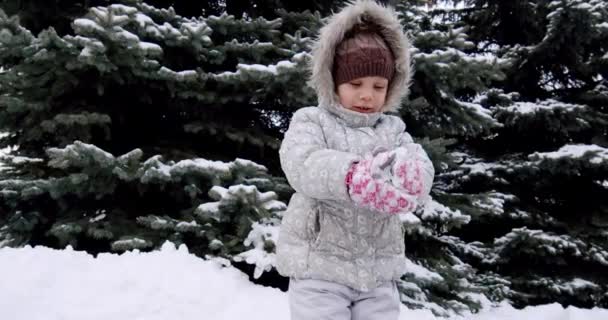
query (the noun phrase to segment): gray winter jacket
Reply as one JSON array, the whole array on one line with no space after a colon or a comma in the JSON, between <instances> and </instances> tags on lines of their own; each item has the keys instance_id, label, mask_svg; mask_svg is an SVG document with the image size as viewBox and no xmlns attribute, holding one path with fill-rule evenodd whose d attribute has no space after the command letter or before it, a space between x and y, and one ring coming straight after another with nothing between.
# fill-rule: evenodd
<instances>
[{"instance_id":1,"label":"gray winter jacket","mask_svg":"<svg viewBox=\"0 0 608 320\"><path fill-rule=\"evenodd\" d=\"M301 279L310 278L333 281L363 291L373 290L383 281L399 279L405 270L403 229L399 217L357 207L350 199L345 181L346 174L352 164L378 148L392 149L412 142L412 138L405 131L405 123L398 117L383 113L397 110L403 97L407 94L410 75L409 43L393 10L367 0L361 0L353 3L330 18L327 24L321 29L319 38L313 49L312 74L310 81L318 96L319 106L302 108L294 114L279 151L282 168L290 184L295 190L284 215L277 246L276 267L282 275ZM396 73L390 84L385 105L380 113L364 114L346 109L339 104L331 73L334 49L349 29L362 19L369 19L382 27L382 34L393 51L396 63Z\"/></svg>"}]
</instances>

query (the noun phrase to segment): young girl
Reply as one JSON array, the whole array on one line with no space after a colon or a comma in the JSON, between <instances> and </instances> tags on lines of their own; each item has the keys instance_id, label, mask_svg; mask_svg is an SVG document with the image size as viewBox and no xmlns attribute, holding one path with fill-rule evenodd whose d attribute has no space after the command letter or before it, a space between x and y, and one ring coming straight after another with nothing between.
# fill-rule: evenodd
<instances>
[{"instance_id":1,"label":"young girl","mask_svg":"<svg viewBox=\"0 0 608 320\"><path fill-rule=\"evenodd\" d=\"M434 174L432 163L419 145L414 144L401 118L383 113L397 110L403 97L407 94L410 77L409 43L394 11L370 0L360 0L351 3L329 19L313 49L311 85L318 95L319 106L302 108L294 114L280 149L281 165L291 186L296 190L285 213L277 246L277 269L283 276L290 277L289 298L292 320L315 319L349 320L398 319L400 301L396 283L405 271L404 240L399 213L410 213L427 201Z\"/></svg>"}]
</instances>

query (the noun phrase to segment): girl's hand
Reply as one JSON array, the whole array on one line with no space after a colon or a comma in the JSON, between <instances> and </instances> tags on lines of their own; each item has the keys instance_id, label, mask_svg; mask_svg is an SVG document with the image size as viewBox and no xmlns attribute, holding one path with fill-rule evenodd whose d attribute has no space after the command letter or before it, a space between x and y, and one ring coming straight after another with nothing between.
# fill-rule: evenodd
<instances>
[{"instance_id":1,"label":"girl's hand","mask_svg":"<svg viewBox=\"0 0 608 320\"><path fill-rule=\"evenodd\" d=\"M395 185L404 190L409 194L415 196L419 196L423 190L422 167L420 160L410 157L403 159L399 159L395 164L393 170L393 181Z\"/></svg>"},{"instance_id":2,"label":"girl's hand","mask_svg":"<svg viewBox=\"0 0 608 320\"><path fill-rule=\"evenodd\" d=\"M389 179L385 179L380 173L391 167L395 159L395 153L391 151L389 152L381 152L374 156L370 155L363 160L352 165L347 175L346 180L349 194L353 202L360 206L377 211L390 214L395 214L403 212L412 212L416 207L417 203L415 197L404 192L392 185Z\"/></svg>"},{"instance_id":3,"label":"girl's hand","mask_svg":"<svg viewBox=\"0 0 608 320\"><path fill-rule=\"evenodd\" d=\"M409 144L404 147L400 147L394 150L395 154L395 160L392 167L392 181L394 185L411 195L415 196L420 201L422 198L427 196L431 189L434 176L434 169L430 161L422 149L419 144Z\"/></svg>"}]
</instances>

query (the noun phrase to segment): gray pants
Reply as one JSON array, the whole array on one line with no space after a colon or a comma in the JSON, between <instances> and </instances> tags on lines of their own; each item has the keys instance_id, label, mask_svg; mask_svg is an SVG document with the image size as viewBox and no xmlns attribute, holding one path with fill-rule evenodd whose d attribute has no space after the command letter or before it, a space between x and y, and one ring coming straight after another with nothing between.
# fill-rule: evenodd
<instances>
[{"instance_id":1,"label":"gray pants","mask_svg":"<svg viewBox=\"0 0 608 320\"><path fill-rule=\"evenodd\" d=\"M343 285L328 281L311 279L298 279L290 278L288 292L291 320L398 320L401 305L395 281L386 282L377 288L368 292L362 292Z\"/></svg>"}]
</instances>

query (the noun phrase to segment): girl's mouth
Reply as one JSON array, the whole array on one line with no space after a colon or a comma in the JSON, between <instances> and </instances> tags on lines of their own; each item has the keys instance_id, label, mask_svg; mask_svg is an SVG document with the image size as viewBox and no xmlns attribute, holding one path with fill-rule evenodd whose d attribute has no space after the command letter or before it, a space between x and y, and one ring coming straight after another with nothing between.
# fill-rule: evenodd
<instances>
[{"instance_id":1,"label":"girl's mouth","mask_svg":"<svg viewBox=\"0 0 608 320\"><path fill-rule=\"evenodd\" d=\"M373 110L372 108L368 108L357 106L353 106L353 109L356 111L364 113L369 113L373 112Z\"/></svg>"}]
</instances>

